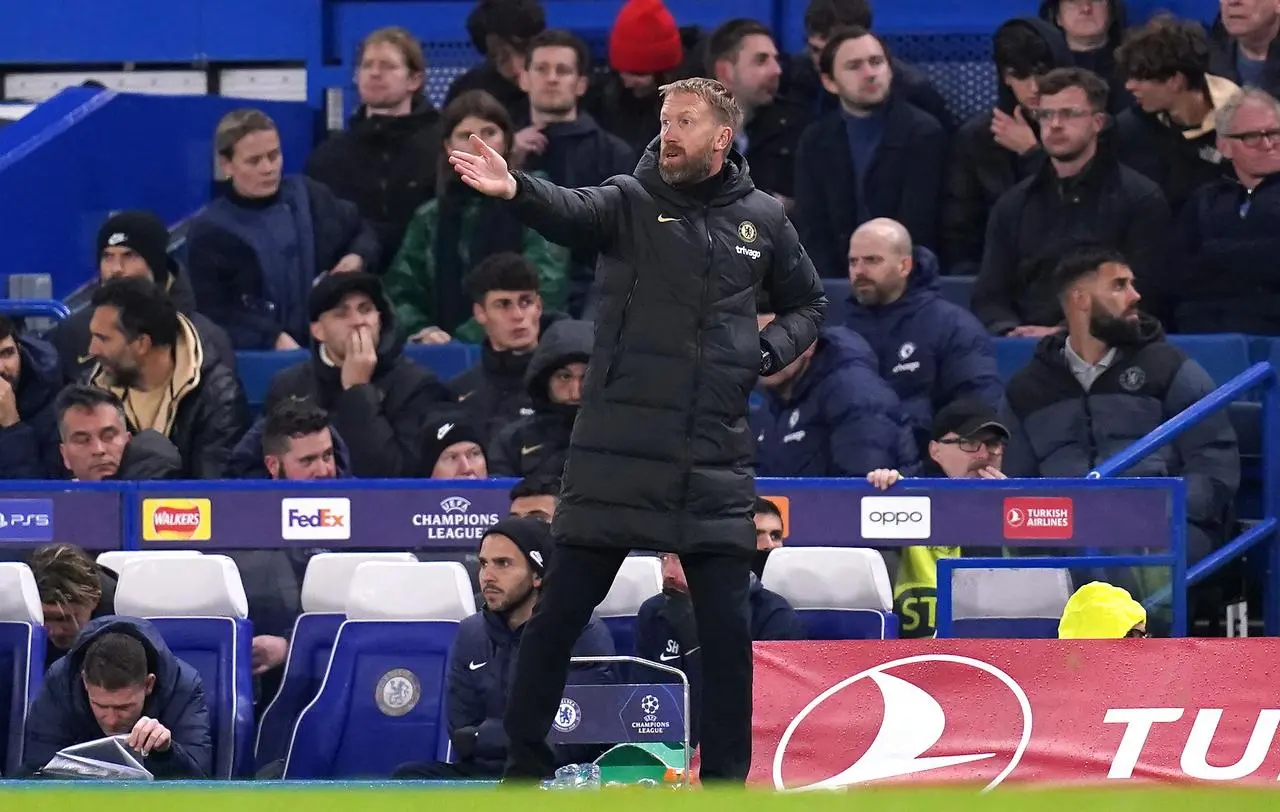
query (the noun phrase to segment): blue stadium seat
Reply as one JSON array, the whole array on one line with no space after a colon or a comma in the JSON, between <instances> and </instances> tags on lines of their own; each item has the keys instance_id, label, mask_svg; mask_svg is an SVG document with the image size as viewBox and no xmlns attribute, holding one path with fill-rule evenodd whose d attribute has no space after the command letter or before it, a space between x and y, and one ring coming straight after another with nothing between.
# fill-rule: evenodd
<instances>
[{"instance_id":1,"label":"blue stadium seat","mask_svg":"<svg viewBox=\"0 0 1280 812\"><path fill-rule=\"evenodd\" d=\"M441 345L408 344L405 348L405 354L413 361L432 370L441 381L448 381L470 368L479 358L479 346L458 342L451 342Z\"/></svg>"},{"instance_id":2,"label":"blue stadium seat","mask_svg":"<svg viewBox=\"0 0 1280 812\"><path fill-rule=\"evenodd\" d=\"M647 600L662 591L661 562L655 555L632 555L625 559L607 595L597 608L597 612L613 636L617 654L623 656L633 655L635 651L634 629L636 616L641 605Z\"/></svg>"},{"instance_id":3,"label":"blue stadium seat","mask_svg":"<svg viewBox=\"0 0 1280 812\"><path fill-rule=\"evenodd\" d=\"M251 414L256 415L262 412L272 376L283 369L307 359L310 354L304 349L288 351L241 351L236 353L237 373L244 390Z\"/></svg>"},{"instance_id":4,"label":"blue stadium seat","mask_svg":"<svg viewBox=\"0 0 1280 812\"><path fill-rule=\"evenodd\" d=\"M847 321L847 315L850 309L851 283L847 277L841 278L828 278L822 280L825 294L828 300L824 323L828 326L844 326Z\"/></svg>"},{"instance_id":5,"label":"blue stadium seat","mask_svg":"<svg viewBox=\"0 0 1280 812\"><path fill-rule=\"evenodd\" d=\"M45 638L42 609L34 577L25 563L0 563L0 775L13 776L21 770L27 710L43 682L45 651Z\"/></svg>"},{"instance_id":6,"label":"blue stadium seat","mask_svg":"<svg viewBox=\"0 0 1280 812\"><path fill-rule=\"evenodd\" d=\"M1069 572L1063 569L958 569L953 572L952 614L953 620L951 638L1056 638L1058 624L1066 603L1072 592L1072 582Z\"/></svg>"},{"instance_id":7,"label":"blue stadium seat","mask_svg":"<svg viewBox=\"0 0 1280 812\"><path fill-rule=\"evenodd\" d=\"M998 373L1003 381L1008 382L1015 373L1027 365L1033 356L1035 347L1039 339L1031 337L1003 337L994 339Z\"/></svg>"},{"instance_id":8,"label":"blue stadium seat","mask_svg":"<svg viewBox=\"0 0 1280 812\"><path fill-rule=\"evenodd\" d=\"M1213 335L1174 335L1169 337L1172 343L1182 349L1205 369L1216 384L1220 386L1245 370L1250 364L1250 352L1249 339L1241 334L1215 334Z\"/></svg>"},{"instance_id":9,"label":"blue stadium seat","mask_svg":"<svg viewBox=\"0 0 1280 812\"><path fill-rule=\"evenodd\" d=\"M969 309L975 277L963 275L943 276L939 278L940 286L940 294L943 299L954 303L968 310Z\"/></svg>"},{"instance_id":10,"label":"blue stadium seat","mask_svg":"<svg viewBox=\"0 0 1280 812\"><path fill-rule=\"evenodd\" d=\"M209 709L214 747L214 778L238 778L252 775L254 719L251 661L252 653L252 629L248 619L248 605L238 569L231 558L221 555L204 555L190 558L144 558L128 560L120 574L115 603L117 614L148 619L156 626L174 655L196 668L200 673Z\"/></svg>"},{"instance_id":11,"label":"blue stadium seat","mask_svg":"<svg viewBox=\"0 0 1280 812\"><path fill-rule=\"evenodd\" d=\"M283 774L286 779L385 778L402 762L444 760L448 752L445 692L450 649L456 637L459 621L476 611L467 570L456 562L405 563L369 562L358 565L348 594L347 619L340 627L322 685L315 699L303 710L294 729Z\"/></svg>"},{"instance_id":12,"label":"blue stadium seat","mask_svg":"<svg viewBox=\"0 0 1280 812\"><path fill-rule=\"evenodd\" d=\"M900 621L892 611L892 593L887 570L882 556L875 550L847 547L783 547L770 552L761 581L763 586L785 597L796 611L806 628L808 640L897 639Z\"/></svg>"},{"instance_id":13,"label":"blue stadium seat","mask_svg":"<svg viewBox=\"0 0 1280 812\"><path fill-rule=\"evenodd\" d=\"M308 563L302 586L301 601L303 612L296 621L280 687L261 717L255 749L256 769L285 758L294 727L301 712L319 692L340 626L346 619L346 598L357 566L368 561L385 561L416 562L412 553L323 553L313 556Z\"/></svg>"}]
</instances>

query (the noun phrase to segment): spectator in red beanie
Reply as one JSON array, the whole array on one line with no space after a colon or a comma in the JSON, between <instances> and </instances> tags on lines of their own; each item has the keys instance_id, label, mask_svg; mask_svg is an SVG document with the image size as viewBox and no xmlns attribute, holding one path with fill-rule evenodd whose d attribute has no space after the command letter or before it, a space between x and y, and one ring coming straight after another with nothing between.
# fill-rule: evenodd
<instances>
[{"instance_id":1,"label":"spectator in red beanie","mask_svg":"<svg viewBox=\"0 0 1280 812\"><path fill-rule=\"evenodd\" d=\"M658 86L682 77L680 67L685 61L686 39L695 39L700 35L696 28L681 30L661 0L628 0L620 10L610 35L609 52L610 75L603 82L591 113L602 127L626 141L637 154L641 154L650 141L658 134Z\"/></svg>"}]
</instances>

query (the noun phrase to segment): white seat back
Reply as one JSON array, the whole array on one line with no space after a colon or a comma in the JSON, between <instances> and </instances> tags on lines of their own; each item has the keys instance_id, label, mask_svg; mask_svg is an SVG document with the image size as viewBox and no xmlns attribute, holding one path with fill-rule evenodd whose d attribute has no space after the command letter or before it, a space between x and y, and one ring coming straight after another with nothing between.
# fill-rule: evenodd
<instances>
[{"instance_id":1,"label":"white seat back","mask_svg":"<svg viewBox=\"0 0 1280 812\"><path fill-rule=\"evenodd\" d=\"M201 555L193 557L153 557L130 560L120 574L115 601L116 614L137 617L211 617L248 618L247 600L237 565L230 557L223 555Z\"/></svg>"},{"instance_id":2,"label":"white seat back","mask_svg":"<svg viewBox=\"0 0 1280 812\"><path fill-rule=\"evenodd\" d=\"M344 613L352 580L359 565L368 562L388 562L417 563L417 558L410 552L352 552L348 553L321 553L314 556L308 562L301 589L301 604L303 613Z\"/></svg>"},{"instance_id":3,"label":"white seat back","mask_svg":"<svg viewBox=\"0 0 1280 812\"><path fill-rule=\"evenodd\" d=\"M349 620L461 620L477 611L468 571L459 562L422 562L372 561L358 564L351 580L346 602L346 614Z\"/></svg>"},{"instance_id":4,"label":"white seat back","mask_svg":"<svg viewBox=\"0 0 1280 812\"><path fill-rule=\"evenodd\" d=\"M867 609L887 612L892 610L892 592L886 566L880 552L864 548L838 547L784 547L770 551L762 578L762 586L785 597L795 610L826 610Z\"/></svg>"},{"instance_id":5,"label":"white seat back","mask_svg":"<svg viewBox=\"0 0 1280 812\"><path fill-rule=\"evenodd\" d=\"M114 550L103 552L97 556L96 563L101 566L120 574L130 561L148 558L189 558L202 555L202 551L194 550L146 550L136 551Z\"/></svg>"},{"instance_id":6,"label":"white seat back","mask_svg":"<svg viewBox=\"0 0 1280 812\"><path fill-rule=\"evenodd\" d=\"M661 593L663 583L660 558L650 555L627 556L619 570L607 595L597 608L597 613L602 617L615 617L636 615L641 605L650 598Z\"/></svg>"},{"instance_id":7,"label":"white seat back","mask_svg":"<svg viewBox=\"0 0 1280 812\"><path fill-rule=\"evenodd\" d=\"M25 563L0 563L0 622L22 622L42 626L44 622L42 607L33 573Z\"/></svg>"},{"instance_id":8,"label":"white seat back","mask_svg":"<svg viewBox=\"0 0 1280 812\"><path fill-rule=\"evenodd\" d=\"M964 568L953 571L953 619L1003 618L1060 618L1072 591L1072 583L1069 572L1064 569L974 569Z\"/></svg>"}]
</instances>

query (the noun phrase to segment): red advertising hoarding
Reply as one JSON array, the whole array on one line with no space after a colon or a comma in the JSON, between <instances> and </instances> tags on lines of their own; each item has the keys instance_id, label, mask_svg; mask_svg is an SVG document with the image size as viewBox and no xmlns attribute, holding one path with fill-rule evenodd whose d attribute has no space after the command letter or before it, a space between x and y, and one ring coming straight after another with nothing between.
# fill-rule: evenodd
<instances>
[{"instance_id":1,"label":"red advertising hoarding","mask_svg":"<svg viewBox=\"0 0 1280 812\"><path fill-rule=\"evenodd\" d=\"M1280 773L1280 748L1275 741L1280 719L1280 640L1129 640L1117 641L983 640L756 643L752 783L788 791L874 784L971 784L983 790L1014 783L1117 785L1144 781L1241 783L1275 787Z\"/></svg>"}]
</instances>

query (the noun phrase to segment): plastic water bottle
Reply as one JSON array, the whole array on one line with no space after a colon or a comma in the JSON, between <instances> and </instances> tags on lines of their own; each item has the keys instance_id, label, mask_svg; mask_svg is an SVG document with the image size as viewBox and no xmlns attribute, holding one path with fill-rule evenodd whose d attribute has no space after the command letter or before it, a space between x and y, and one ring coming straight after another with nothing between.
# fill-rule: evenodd
<instances>
[{"instance_id":1,"label":"plastic water bottle","mask_svg":"<svg viewBox=\"0 0 1280 812\"><path fill-rule=\"evenodd\" d=\"M586 764L570 764L556 770L554 778L544 783L542 788L550 790L596 790L602 788L599 766L592 763Z\"/></svg>"}]
</instances>

